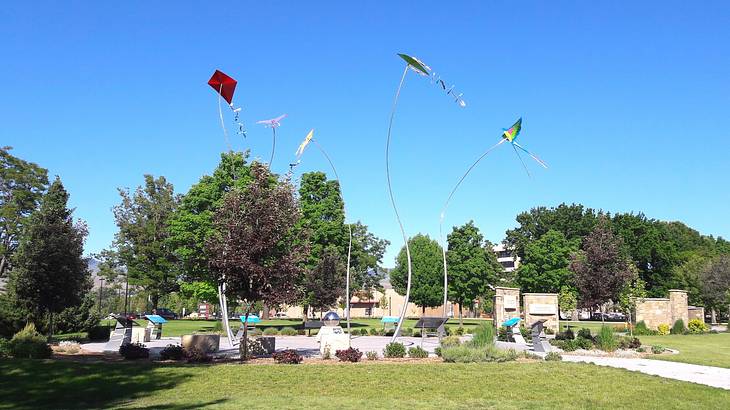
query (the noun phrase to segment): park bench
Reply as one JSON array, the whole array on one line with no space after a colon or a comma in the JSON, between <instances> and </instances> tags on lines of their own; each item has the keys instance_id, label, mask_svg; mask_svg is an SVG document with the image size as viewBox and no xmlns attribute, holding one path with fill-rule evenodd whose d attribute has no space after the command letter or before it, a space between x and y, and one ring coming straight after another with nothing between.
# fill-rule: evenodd
<instances>
[{"instance_id":1,"label":"park bench","mask_svg":"<svg viewBox=\"0 0 730 410\"><path fill-rule=\"evenodd\" d=\"M314 329L319 329L325 324L321 321L307 321L305 322L304 323L304 329L308 331L308 336L311 336L311 330Z\"/></svg>"},{"instance_id":2,"label":"park bench","mask_svg":"<svg viewBox=\"0 0 730 410\"><path fill-rule=\"evenodd\" d=\"M437 336L441 339L445 334L445 324L448 320L448 318L438 317L421 317L417 322L414 328L420 328L421 330L422 336L426 336L427 330L436 330L427 334L430 336Z\"/></svg>"}]
</instances>

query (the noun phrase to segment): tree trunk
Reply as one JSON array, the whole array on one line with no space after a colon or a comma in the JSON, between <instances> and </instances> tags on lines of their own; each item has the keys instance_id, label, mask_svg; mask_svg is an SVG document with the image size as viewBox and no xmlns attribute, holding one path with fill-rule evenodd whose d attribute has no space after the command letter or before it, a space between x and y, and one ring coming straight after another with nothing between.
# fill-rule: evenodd
<instances>
[{"instance_id":1,"label":"tree trunk","mask_svg":"<svg viewBox=\"0 0 730 410\"><path fill-rule=\"evenodd\" d=\"M713 307L711 310L711 323L712 325L716 325L717 324L717 320L716 311Z\"/></svg>"},{"instance_id":2,"label":"tree trunk","mask_svg":"<svg viewBox=\"0 0 730 410\"><path fill-rule=\"evenodd\" d=\"M264 303L263 304L262 320L269 320L270 318L270 310L268 304Z\"/></svg>"},{"instance_id":3,"label":"tree trunk","mask_svg":"<svg viewBox=\"0 0 730 410\"><path fill-rule=\"evenodd\" d=\"M50 342L52 338L53 334L53 312L49 312L49 320L48 337L48 341Z\"/></svg>"},{"instance_id":4,"label":"tree trunk","mask_svg":"<svg viewBox=\"0 0 730 410\"><path fill-rule=\"evenodd\" d=\"M243 334L242 338L240 342L240 361L248 361L248 324L247 322L251 308L250 303L246 308L245 316L245 320L243 324Z\"/></svg>"},{"instance_id":5,"label":"tree trunk","mask_svg":"<svg viewBox=\"0 0 730 410\"><path fill-rule=\"evenodd\" d=\"M0 261L0 277L3 277L6 265L6 257L7 256L3 255L1 260Z\"/></svg>"},{"instance_id":6,"label":"tree trunk","mask_svg":"<svg viewBox=\"0 0 730 410\"><path fill-rule=\"evenodd\" d=\"M460 327L463 327L463 321L462 308L462 304L460 301L459 306L459 323Z\"/></svg>"}]
</instances>

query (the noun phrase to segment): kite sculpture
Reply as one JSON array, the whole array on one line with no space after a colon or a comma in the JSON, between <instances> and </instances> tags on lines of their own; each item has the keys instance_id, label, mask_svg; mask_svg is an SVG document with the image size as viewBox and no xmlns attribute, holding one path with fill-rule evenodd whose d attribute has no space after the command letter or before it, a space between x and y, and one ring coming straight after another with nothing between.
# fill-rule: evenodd
<instances>
[{"instance_id":1,"label":"kite sculpture","mask_svg":"<svg viewBox=\"0 0 730 410\"><path fill-rule=\"evenodd\" d=\"M264 126L272 129L273 133L273 141L272 150L269 163L269 167L270 169L272 164L276 145L276 129L281 125L280 121L286 117L287 117L287 114L284 114L272 119L258 121L255 123L264 125Z\"/></svg>"},{"instance_id":2,"label":"kite sculpture","mask_svg":"<svg viewBox=\"0 0 730 410\"><path fill-rule=\"evenodd\" d=\"M234 121L238 127L238 131L237 133L246 137L245 128L243 124L239 119L241 108L235 108L232 101L237 83L237 81L219 70L216 70L207 83L218 93L218 107L221 124L224 133L224 137L229 151L231 150L231 145L228 136L223 117L221 98L227 102L234 115Z\"/></svg>"},{"instance_id":3,"label":"kite sculpture","mask_svg":"<svg viewBox=\"0 0 730 410\"><path fill-rule=\"evenodd\" d=\"M519 149L530 155L538 164L547 169L547 164L539 158L520 145L515 141L521 130L522 118L520 118L508 129L503 129L501 137L499 141L484 152L466 171L461 177L450 193L444 205L440 214L439 229L439 233L442 244L442 250L444 273L444 316L446 312L448 281L448 273L446 253L447 245L443 235L443 224L445 217L446 211L451 200L456 191L467 176L474 169L478 163L492 151L505 142L511 143L513 148L529 177L530 174L517 149Z\"/></svg>"},{"instance_id":4,"label":"kite sculpture","mask_svg":"<svg viewBox=\"0 0 730 410\"><path fill-rule=\"evenodd\" d=\"M301 158L305 150L310 143L313 143L320 151L326 159L331 167L339 187L341 196L342 186L338 174L334 165L329 156L319 143L314 138L314 129L311 129L296 151L296 161L290 165L290 173L294 170L292 169L301 162ZM348 334L350 334L350 270L351 260L352 238L352 228L351 224L348 224L349 238L347 258L346 279L345 299L346 303L346 315ZM343 199L343 211L346 215L345 203Z\"/></svg>"},{"instance_id":5,"label":"kite sculpture","mask_svg":"<svg viewBox=\"0 0 730 410\"><path fill-rule=\"evenodd\" d=\"M389 151L392 127L399 97L402 88L409 69L420 75L429 77L447 91L447 94L453 97L460 107L465 107L467 103L461 98L462 94L456 94L452 85L448 90L443 80L426 65L417 58L404 54L398 54L406 63L400 82L395 95L391 111L387 135L385 156L386 164L386 175L390 200L405 244L407 260L407 281L405 299L394 334L391 341L395 342L400 333L407 309L410 295L412 276L412 266L410 250L408 239L397 208L392 189L389 162Z\"/></svg>"}]
</instances>

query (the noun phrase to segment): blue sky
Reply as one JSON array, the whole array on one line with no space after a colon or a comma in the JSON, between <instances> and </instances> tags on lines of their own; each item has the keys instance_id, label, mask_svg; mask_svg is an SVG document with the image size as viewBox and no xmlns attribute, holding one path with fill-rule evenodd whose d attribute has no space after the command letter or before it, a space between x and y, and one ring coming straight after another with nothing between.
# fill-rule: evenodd
<instances>
[{"instance_id":1,"label":"blue sky","mask_svg":"<svg viewBox=\"0 0 730 410\"><path fill-rule=\"evenodd\" d=\"M182 194L205 173L211 173L225 144L218 120L215 94L205 83L217 67L239 80L235 100L250 131L247 141L233 136L235 149L251 148L254 156L269 158L270 131L253 122L285 113L273 169L284 173L298 143L311 127L338 167L350 220L361 219L377 235L393 241L384 262L389 267L402 244L385 186L384 146L390 106L403 66L396 52L415 54L463 92L468 107L460 108L426 79L408 74L393 129L392 168L394 188L408 234L422 232L437 237L439 211L452 186L473 159L498 139L501 129L524 117L521 141L551 165L547 171L530 162L533 179L528 178L509 146L501 146L470 175L452 202L446 222L452 226L473 219L489 240L500 241L518 213L534 206L576 202L614 212L641 211L658 219L683 221L703 233L730 237L728 176L730 143L730 5L726 2L571 2L328 2L273 1L267 2L87 2L15 2L0 9L0 144L14 146L13 154L38 163L63 178L78 216L89 223L88 253L108 247L116 230L110 208L119 202L116 187L136 187L145 173L166 176ZM328 170L326 161L311 149L298 170Z\"/></svg>"}]
</instances>

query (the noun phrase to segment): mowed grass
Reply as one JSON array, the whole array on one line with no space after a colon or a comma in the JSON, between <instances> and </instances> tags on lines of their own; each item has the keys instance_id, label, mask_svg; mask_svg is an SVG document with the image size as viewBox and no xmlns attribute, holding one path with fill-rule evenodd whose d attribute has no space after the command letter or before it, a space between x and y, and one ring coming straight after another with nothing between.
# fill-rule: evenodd
<instances>
[{"instance_id":1,"label":"mowed grass","mask_svg":"<svg viewBox=\"0 0 730 410\"><path fill-rule=\"evenodd\" d=\"M717 408L730 401L730 391L615 369L585 364L552 362L485 364L405 363L380 363L305 365L172 365L145 363L80 363L61 361L0 360L0 409L83 408L165 408L186 409L210 407L223 408L401 408L441 409L446 408L677 408Z\"/></svg>"},{"instance_id":2,"label":"mowed grass","mask_svg":"<svg viewBox=\"0 0 730 410\"><path fill-rule=\"evenodd\" d=\"M163 325L163 336L172 337L195 333L208 332L213 331L216 325L216 321L212 320L191 320L184 319L180 320L172 320ZM301 319L273 319L271 320L264 320L255 325L257 328L262 330L271 327L279 329L286 327L291 327L297 329L304 329ZM351 325L352 329L371 328L383 329L380 319L358 319L351 320ZM482 323L487 322L491 323L491 320L479 319L463 319L463 325L464 329L472 329ZM459 323L458 319L450 319L446 325L454 330L459 327ZM241 324L240 320L235 320L231 319L229 322L234 332L239 328ZM404 322L404 327L414 327L418 319L406 319ZM137 318L136 323L141 326L146 326L146 320ZM343 319L341 326L346 329L346 323ZM317 331L312 331L313 335ZM109 324L104 321L103 324Z\"/></svg>"},{"instance_id":3,"label":"mowed grass","mask_svg":"<svg viewBox=\"0 0 730 410\"><path fill-rule=\"evenodd\" d=\"M679 354L671 355L662 355L648 356L648 358L671 361L688 363L719 367L730 368L730 332L715 334L687 335L645 336L639 336L643 345L659 345L673 349L679 350Z\"/></svg>"}]
</instances>

